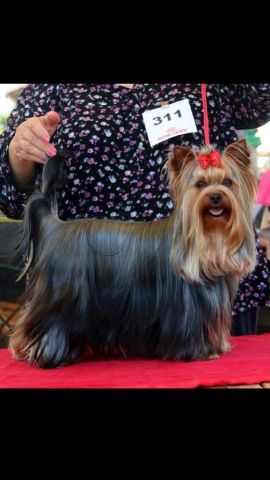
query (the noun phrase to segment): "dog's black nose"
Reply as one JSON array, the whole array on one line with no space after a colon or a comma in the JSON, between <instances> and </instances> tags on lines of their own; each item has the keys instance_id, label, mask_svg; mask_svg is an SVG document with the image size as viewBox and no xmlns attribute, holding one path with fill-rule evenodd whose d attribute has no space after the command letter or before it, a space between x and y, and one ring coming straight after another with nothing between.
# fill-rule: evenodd
<instances>
[{"instance_id":1,"label":"dog's black nose","mask_svg":"<svg viewBox=\"0 0 270 480\"><path fill-rule=\"evenodd\" d=\"M217 194L212 194L214 195L210 195L209 197L211 201L214 205L216 205L221 202L222 198L221 195Z\"/></svg>"}]
</instances>

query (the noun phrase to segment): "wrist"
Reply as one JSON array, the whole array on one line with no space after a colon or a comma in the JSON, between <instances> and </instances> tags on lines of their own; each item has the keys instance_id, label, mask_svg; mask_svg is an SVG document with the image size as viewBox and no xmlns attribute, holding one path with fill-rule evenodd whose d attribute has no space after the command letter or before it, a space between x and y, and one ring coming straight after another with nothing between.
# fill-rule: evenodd
<instances>
[{"instance_id":1,"label":"wrist","mask_svg":"<svg viewBox=\"0 0 270 480\"><path fill-rule=\"evenodd\" d=\"M35 163L27 160L21 159L17 153L11 141L8 152L8 159L14 178L15 182L19 187L27 189L32 182L35 176L36 169L35 167Z\"/></svg>"}]
</instances>

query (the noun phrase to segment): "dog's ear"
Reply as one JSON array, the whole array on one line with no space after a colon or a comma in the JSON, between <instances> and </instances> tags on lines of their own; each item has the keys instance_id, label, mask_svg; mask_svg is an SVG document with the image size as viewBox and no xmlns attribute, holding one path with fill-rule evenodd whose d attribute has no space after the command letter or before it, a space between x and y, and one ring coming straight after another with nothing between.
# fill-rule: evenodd
<instances>
[{"instance_id":1,"label":"dog's ear","mask_svg":"<svg viewBox=\"0 0 270 480\"><path fill-rule=\"evenodd\" d=\"M179 173L182 168L188 163L196 158L195 154L191 148L182 146L175 146L170 153L170 161L172 169L175 173Z\"/></svg>"},{"instance_id":2,"label":"dog's ear","mask_svg":"<svg viewBox=\"0 0 270 480\"><path fill-rule=\"evenodd\" d=\"M231 144L226 148L224 152L224 156L232 159L241 165L241 164L246 167L250 165L251 162L252 150L245 139L241 139L241 140L235 142Z\"/></svg>"}]
</instances>

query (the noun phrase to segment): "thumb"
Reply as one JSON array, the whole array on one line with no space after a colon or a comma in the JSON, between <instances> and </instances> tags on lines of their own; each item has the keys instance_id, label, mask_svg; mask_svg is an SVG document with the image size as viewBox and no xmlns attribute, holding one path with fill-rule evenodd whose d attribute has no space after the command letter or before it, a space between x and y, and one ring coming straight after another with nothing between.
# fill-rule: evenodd
<instances>
[{"instance_id":1,"label":"thumb","mask_svg":"<svg viewBox=\"0 0 270 480\"><path fill-rule=\"evenodd\" d=\"M50 111L41 118L41 120L48 133L50 136L51 137L54 133L60 121L60 116L57 112L53 111Z\"/></svg>"}]
</instances>

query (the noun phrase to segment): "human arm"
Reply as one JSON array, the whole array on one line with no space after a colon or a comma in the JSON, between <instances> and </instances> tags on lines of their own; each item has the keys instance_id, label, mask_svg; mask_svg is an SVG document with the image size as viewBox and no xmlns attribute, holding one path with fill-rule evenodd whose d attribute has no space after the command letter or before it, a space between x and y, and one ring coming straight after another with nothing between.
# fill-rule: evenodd
<instances>
[{"instance_id":1,"label":"human arm","mask_svg":"<svg viewBox=\"0 0 270 480\"><path fill-rule=\"evenodd\" d=\"M232 84L232 94L231 98L234 115L234 124L237 129L249 129L256 128L270 121L270 83L263 83L261 84Z\"/></svg>"},{"instance_id":2,"label":"human arm","mask_svg":"<svg viewBox=\"0 0 270 480\"><path fill-rule=\"evenodd\" d=\"M47 124L48 117L44 116L49 112L58 108L58 85L30 85L25 88L18 100L16 107L12 112L8 120L6 129L0 137L0 207L6 215L12 218L20 218L24 205L40 179L41 168L46 158L45 150L52 147L53 137L46 141L40 138L48 133L48 137L53 136L56 127L50 130ZM55 111L52 115L56 116Z\"/></svg>"}]
</instances>

